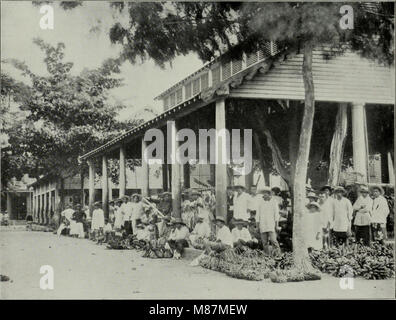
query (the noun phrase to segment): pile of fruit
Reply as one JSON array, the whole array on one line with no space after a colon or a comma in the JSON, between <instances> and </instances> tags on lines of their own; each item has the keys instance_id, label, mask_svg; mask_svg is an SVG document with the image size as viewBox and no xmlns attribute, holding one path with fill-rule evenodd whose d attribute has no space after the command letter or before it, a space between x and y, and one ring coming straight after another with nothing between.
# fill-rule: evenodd
<instances>
[{"instance_id":1,"label":"pile of fruit","mask_svg":"<svg viewBox=\"0 0 396 320\"><path fill-rule=\"evenodd\" d=\"M259 281L268 278L277 283L313 280L317 280L321 279L320 272L327 273L337 277L355 277L359 276L368 279L385 279L395 277L394 266L394 249L391 244L383 245L376 243L370 247L366 247L362 245L358 244L351 248L346 250L340 247L334 247L320 251L314 251L310 253L310 259L315 270L307 272L298 270L293 267L293 258L292 253L286 252L276 257L266 256L263 251L246 248L229 249L220 253L212 252L202 257L199 262L202 267L224 273L231 277L242 279Z\"/></svg>"},{"instance_id":2,"label":"pile of fruit","mask_svg":"<svg viewBox=\"0 0 396 320\"><path fill-rule=\"evenodd\" d=\"M345 249L338 247L333 247L329 249L320 251L313 251L310 255L313 266L322 272L330 274L337 277L345 277L343 276L354 277L359 276L368 279L385 279L394 277L394 249L392 244L382 245L378 243L375 243L368 247L358 244L349 249Z\"/></svg>"}]
</instances>

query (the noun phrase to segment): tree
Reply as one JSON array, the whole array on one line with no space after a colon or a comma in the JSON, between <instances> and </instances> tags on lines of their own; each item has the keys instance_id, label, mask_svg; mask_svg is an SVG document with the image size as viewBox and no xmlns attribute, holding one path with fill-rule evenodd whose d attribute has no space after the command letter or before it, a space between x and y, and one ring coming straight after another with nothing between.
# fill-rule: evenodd
<instances>
[{"instance_id":1,"label":"tree","mask_svg":"<svg viewBox=\"0 0 396 320\"><path fill-rule=\"evenodd\" d=\"M135 64L137 58L145 59L151 58L160 66L172 61L176 56L194 52L205 62L214 57L227 52L225 58L240 56L242 51L249 53L271 41L275 41L280 51L286 55L300 52L304 55L302 68L305 92L305 100L297 155L292 169L294 216L293 236L294 262L297 267L310 270L309 259L302 234L302 217L304 209L305 187L315 107L314 83L312 76L312 52L314 47L321 45L328 45L337 53L341 53L348 47L367 57L388 63L393 62L393 3L382 3L371 5L356 3L350 4L354 12L354 30L340 30L340 3L334 3L211 3L207 2L191 3L138 3L120 2L111 5L121 11L127 11L129 15L129 26L123 26L118 22L110 29L110 40L123 46L122 58Z\"/></svg>"},{"instance_id":2,"label":"tree","mask_svg":"<svg viewBox=\"0 0 396 320\"><path fill-rule=\"evenodd\" d=\"M80 173L82 178L87 170L84 164L78 162L78 156L87 152L99 146L113 138L121 132L141 123L141 119L132 119L128 121L121 122L116 119L117 113L123 106L113 105L108 101L109 90L123 85L121 79L115 78L115 74L119 73L119 60L107 59L99 68L91 70L86 69L76 76L71 74L73 63L63 61L65 45L60 43L56 46L52 46L39 39L33 40L45 54L44 62L47 68L47 75L43 76L33 73L26 64L11 59L6 61L22 72L22 74L30 79L31 85L28 89L29 95L24 98L19 108L27 112L25 120L15 124L6 131L9 137L11 156L17 159L23 159L24 166L16 167L24 172L28 172L36 178L44 174L49 175L63 179Z\"/></svg>"}]
</instances>

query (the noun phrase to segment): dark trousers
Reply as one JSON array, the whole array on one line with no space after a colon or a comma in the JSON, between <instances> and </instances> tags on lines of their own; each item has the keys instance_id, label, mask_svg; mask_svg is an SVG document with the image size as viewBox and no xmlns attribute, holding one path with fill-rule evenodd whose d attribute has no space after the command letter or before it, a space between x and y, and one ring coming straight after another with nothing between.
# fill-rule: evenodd
<instances>
[{"instance_id":1,"label":"dark trousers","mask_svg":"<svg viewBox=\"0 0 396 320\"><path fill-rule=\"evenodd\" d=\"M370 244L370 226L366 225L368 226L355 226L355 238L358 243L362 241L364 245L369 246Z\"/></svg>"},{"instance_id":2,"label":"dark trousers","mask_svg":"<svg viewBox=\"0 0 396 320\"><path fill-rule=\"evenodd\" d=\"M124 227L125 231L128 235L133 233L132 230L132 226L131 221L125 221L124 223Z\"/></svg>"},{"instance_id":3,"label":"dark trousers","mask_svg":"<svg viewBox=\"0 0 396 320\"><path fill-rule=\"evenodd\" d=\"M168 243L171 249L175 250L179 253L182 254L184 250L184 248L189 247L188 242L184 239L180 239L182 240L169 240Z\"/></svg>"},{"instance_id":4,"label":"dark trousers","mask_svg":"<svg viewBox=\"0 0 396 320\"><path fill-rule=\"evenodd\" d=\"M341 232L333 231L334 238L334 242L332 243L340 245L346 244L348 236L347 237L347 232Z\"/></svg>"}]
</instances>

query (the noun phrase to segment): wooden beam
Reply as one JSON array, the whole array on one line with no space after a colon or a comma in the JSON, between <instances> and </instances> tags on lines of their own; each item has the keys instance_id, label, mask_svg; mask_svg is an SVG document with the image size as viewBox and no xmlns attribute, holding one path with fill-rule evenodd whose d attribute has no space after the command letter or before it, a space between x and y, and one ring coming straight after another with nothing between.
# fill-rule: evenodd
<instances>
[{"instance_id":1,"label":"wooden beam","mask_svg":"<svg viewBox=\"0 0 396 320\"><path fill-rule=\"evenodd\" d=\"M171 168L171 181L172 203L172 211L173 217L177 218L181 218L181 165L177 161L176 154L179 143L176 139L177 128L175 120L168 123L167 130L168 137L170 134L170 140L171 144L170 149L170 153L172 161Z\"/></svg>"},{"instance_id":2,"label":"wooden beam","mask_svg":"<svg viewBox=\"0 0 396 320\"><path fill-rule=\"evenodd\" d=\"M102 208L104 212L104 217L108 219L108 172L107 155L103 155L102 158Z\"/></svg>"},{"instance_id":3,"label":"wooden beam","mask_svg":"<svg viewBox=\"0 0 396 320\"><path fill-rule=\"evenodd\" d=\"M126 185L126 174L125 147L123 146L120 147L119 164L119 196L120 198L124 196L125 195Z\"/></svg>"},{"instance_id":4,"label":"wooden beam","mask_svg":"<svg viewBox=\"0 0 396 320\"><path fill-rule=\"evenodd\" d=\"M216 217L223 217L226 221L227 213L227 198L226 194L227 182L227 165L223 159L223 152L224 144L227 143L224 139L224 136L216 138L216 144L217 160L215 174L215 183L216 205ZM226 119L225 98L216 101L216 106L215 110L216 114L216 131L220 132L218 131L226 128Z\"/></svg>"},{"instance_id":5,"label":"wooden beam","mask_svg":"<svg viewBox=\"0 0 396 320\"><path fill-rule=\"evenodd\" d=\"M364 103L352 103L352 133L353 155L354 171L358 173L358 182L363 182L367 183L367 160L366 137L366 133L364 119Z\"/></svg>"},{"instance_id":6,"label":"wooden beam","mask_svg":"<svg viewBox=\"0 0 396 320\"><path fill-rule=\"evenodd\" d=\"M141 143L142 153L141 151L142 159L142 170L143 174L142 178L143 182L142 192L141 193L143 197L148 197L149 195L149 168L148 159L145 158L144 154L147 147L147 143L143 138Z\"/></svg>"}]
</instances>

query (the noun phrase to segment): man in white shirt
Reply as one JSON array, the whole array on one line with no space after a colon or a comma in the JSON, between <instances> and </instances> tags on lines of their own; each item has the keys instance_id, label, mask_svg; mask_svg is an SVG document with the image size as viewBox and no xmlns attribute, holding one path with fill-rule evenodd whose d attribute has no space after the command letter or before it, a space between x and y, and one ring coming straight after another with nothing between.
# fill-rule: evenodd
<instances>
[{"instance_id":1,"label":"man in white shirt","mask_svg":"<svg viewBox=\"0 0 396 320\"><path fill-rule=\"evenodd\" d=\"M262 199L262 195L261 194L257 194L257 186L253 185L255 186L251 186L250 193L249 205L248 206L250 219L253 213L257 214L258 209L258 205L261 199Z\"/></svg>"},{"instance_id":2,"label":"man in white shirt","mask_svg":"<svg viewBox=\"0 0 396 320\"><path fill-rule=\"evenodd\" d=\"M279 244L277 240L277 236L276 232L279 231L278 223L279 221L279 206L276 200L272 199L272 195L270 187L266 187L259 192L263 195L258 207L258 212L256 216L256 221L261 237L263 247L265 252L268 254L270 253L268 242L274 247L275 252L280 252L280 248Z\"/></svg>"},{"instance_id":3,"label":"man in white shirt","mask_svg":"<svg viewBox=\"0 0 396 320\"><path fill-rule=\"evenodd\" d=\"M132 205L128 196L126 194L123 198L123 203L120 208L121 212L123 216L123 224L125 232L127 235L132 234L132 225L131 221L132 217Z\"/></svg>"},{"instance_id":4,"label":"man in white shirt","mask_svg":"<svg viewBox=\"0 0 396 320\"><path fill-rule=\"evenodd\" d=\"M339 186L334 189L334 193L335 197L332 202L333 204L333 227L335 242L342 245L346 244L349 234L351 234L351 222L353 215L353 208L350 200L344 197L346 192L344 188Z\"/></svg>"},{"instance_id":5,"label":"man in white shirt","mask_svg":"<svg viewBox=\"0 0 396 320\"><path fill-rule=\"evenodd\" d=\"M189 238L193 247L195 247L196 243L196 241L205 239L209 239L211 233L211 229L207 221L205 221L205 217L203 214L199 214L197 218L197 222Z\"/></svg>"},{"instance_id":6,"label":"man in white shirt","mask_svg":"<svg viewBox=\"0 0 396 320\"><path fill-rule=\"evenodd\" d=\"M170 234L167 242L169 246L173 251L173 258L178 259L180 259L184 250L184 248L189 246L187 240L189 236L189 231L186 225L181 218L175 218L174 221L175 228Z\"/></svg>"},{"instance_id":7,"label":"man in white shirt","mask_svg":"<svg viewBox=\"0 0 396 320\"><path fill-rule=\"evenodd\" d=\"M62 233L64 229L70 229L70 224L71 224L74 211L71 206L72 205L67 204L65 210L61 212L61 223L57 231L57 235L60 236Z\"/></svg>"},{"instance_id":8,"label":"man in white shirt","mask_svg":"<svg viewBox=\"0 0 396 320\"><path fill-rule=\"evenodd\" d=\"M371 189L373 197L373 202L371 216L371 223L373 234L374 240L378 240L382 242L385 239L387 239L387 234L386 227L387 217L389 214L389 207L387 201L383 196L384 192L381 186L373 186Z\"/></svg>"},{"instance_id":9,"label":"man in white shirt","mask_svg":"<svg viewBox=\"0 0 396 320\"><path fill-rule=\"evenodd\" d=\"M216 217L215 221L216 225L216 241L207 241L206 244L206 251L208 251L212 250L217 252L221 252L227 249L232 248L233 248L233 240L232 235L229 228L225 225L226 221L225 218L221 217Z\"/></svg>"},{"instance_id":10,"label":"man in white shirt","mask_svg":"<svg viewBox=\"0 0 396 320\"><path fill-rule=\"evenodd\" d=\"M98 240L99 236L103 236L104 222L104 213L101 207L101 202L95 202L94 207L93 213L92 214L91 229L93 233L94 240Z\"/></svg>"},{"instance_id":11,"label":"man in white shirt","mask_svg":"<svg viewBox=\"0 0 396 320\"><path fill-rule=\"evenodd\" d=\"M233 199L233 219L236 220L241 219L247 221L248 221L249 217L249 210L250 212L249 206L251 199L250 195L249 194L245 192L245 188L241 185L237 185L236 187L235 185L236 194Z\"/></svg>"},{"instance_id":12,"label":"man in white shirt","mask_svg":"<svg viewBox=\"0 0 396 320\"><path fill-rule=\"evenodd\" d=\"M370 230L371 216L371 212L373 205L373 200L370 198L369 193L367 186L361 186L359 190L359 195L353 206L355 216L354 221L356 242L360 242L362 241L364 245L369 246L370 244Z\"/></svg>"},{"instance_id":13,"label":"man in white shirt","mask_svg":"<svg viewBox=\"0 0 396 320\"><path fill-rule=\"evenodd\" d=\"M246 227L246 222L242 220L237 220L234 222L235 226L231 232L233 240L233 246L236 247L245 246L252 247L253 241L253 240L249 231Z\"/></svg>"}]
</instances>

